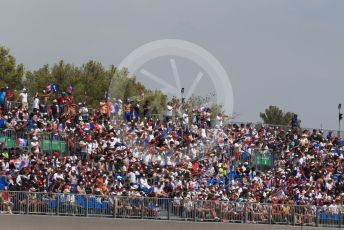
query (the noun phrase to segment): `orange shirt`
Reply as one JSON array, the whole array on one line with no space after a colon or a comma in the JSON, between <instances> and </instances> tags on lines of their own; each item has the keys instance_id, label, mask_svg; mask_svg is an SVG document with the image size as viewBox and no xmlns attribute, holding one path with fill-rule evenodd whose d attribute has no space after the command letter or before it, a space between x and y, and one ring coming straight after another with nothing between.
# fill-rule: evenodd
<instances>
[{"instance_id":1,"label":"orange shirt","mask_svg":"<svg viewBox=\"0 0 344 230\"><path fill-rule=\"evenodd\" d=\"M108 107L106 102L100 102L100 105L101 109L100 109L102 114L107 114L108 110Z\"/></svg>"}]
</instances>

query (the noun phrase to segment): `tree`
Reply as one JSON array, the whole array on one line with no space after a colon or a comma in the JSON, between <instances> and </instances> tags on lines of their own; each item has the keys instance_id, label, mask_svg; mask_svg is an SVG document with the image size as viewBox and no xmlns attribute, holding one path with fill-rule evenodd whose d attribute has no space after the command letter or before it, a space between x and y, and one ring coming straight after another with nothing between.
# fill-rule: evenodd
<instances>
[{"instance_id":1,"label":"tree","mask_svg":"<svg viewBox=\"0 0 344 230\"><path fill-rule=\"evenodd\" d=\"M89 106L94 108L99 106L99 102L104 96L105 91L109 90L110 81L115 75L115 71L114 66L107 70L101 63L91 60L79 67L66 63L62 60L50 67L49 65L45 65L37 70L27 72L27 78L24 84L28 88L30 97L31 98L38 92L42 92L42 90L47 88L50 84L54 84L58 85L60 93L65 92L68 86L73 86L73 90L74 102L86 102Z\"/></svg>"},{"instance_id":2,"label":"tree","mask_svg":"<svg viewBox=\"0 0 344 230\"><path fill-rule=\"evenodd\" d=\"M211 101L207 98L206 98L199 96L192 95L190 98L186 99L183 105L183 109L187 111L191 116L192 110L192 109L204 107L209 108L211 112L211 119L213 119L219 114L223 114L225 113L222 105L216 104L216 103ZM172 101L175 100L177 99L172 99Z\"/></svg>"},{"instance_id":3,"label":"tree","mask_svg":"<svg viewBox=\"0 0 344 230\"><path fill-rule=\"evenodd\" d=\"M44 66L34 71L28 71L26 74L26 78L24 82L24 86L28 89L28 93L31 102L32 97L37 93L42 91L44 89L50 84L51 80L51 72L49 66L50 65L44 65Z\"/></svg>"},{"instance_id":4,"label":"tree","mask_svg":"<svg viewBox=\"0 0 344 230\"><path fill-rule=\"evenodd\" d=\"M112 98L116 98L125 101L129 99L132 100L140 101L141 109L145 103L149 103L151 110L151 114L155 114L162 115L167 101L167 96L162 93L161 91L157 90L152 90L146 89L144 85L137 81L136 81L135 77L129 77L127 69L117 70L115 75L111 81L111 84L109 89L109 93ZM144 98L141 98L142 91L144 94Z\"/></svg>"},{"instance_id":5,"label":"tree","mask_svg":"<svg viewBox=\"0 0 344 230\"><path fill-rule=\"evenodd\" d=\"M153 114L154 113L162 114L167 98L161 91L154 91L146 89L144 85L136 81L135 77L129 77L129 73L127 69L121 69L119 70L113 66L108 69L104 67L101 63L91 60L79 67L66 63L62 60L52 66L46 65L34 71L28 71L26 75L27 76L24 84L29 90L30 101L36 93L40 93L44 89L51 84L55 84L59 86L60 93L65 92L68 86L73 86L74 103L85 102L90 108L98 108L100 100L104 98L105 92L108 91L109 99L117 98L126 101L128 98L134 100L139 99L143 91L145 95L144 100L140 100L141 109L146 100L151 106Z\"/></svg>"},{"instance_id":6,"label":"tree","mask_svg":"<svg viewBox=\"0 0 344 230\"><path fill-rule=\"evenodd\" d=\"M8 86L13 90L21 90L22 86L22 81L24 73L24 66L21 64L17 65L16 60L12 55L10 55L9 49L0 46L0 87Z\"/></svg>"},{"instance_id":7,"label":"tree","mask_svg":"<svg viewBox=\"0 0 344 230\"><path fill-rule=\"evenodd\" d=\"M151 114L163 115L169 98L160 90L149 90L141 83L137 81L135 77L130 77L127 68L119 69L112 65L107 69L99 62L91 60L79 67L72 64L68 64L61 60L57 63L50 66L45 65L38 69L26 72L26 76L24 79L24 66L16 64L15 58L9 54L9 49L0 46L0 87L8 86L15 90L20 90L25 86L28 90L30 102L37 93L41 93L51 85L56 85L59 89L58 93L66 92L68 86L73 86L73 91L74 103L85 102L91 108L98 108L100 100L104 98L105 92L107 92L110 100L116 98L125 101L129 99L139 101L141 108L148 102ZM224 112L222 106L215 103L211 103L208 98L192 96L183 103L183 109L191 113L192 109L203 106L211 109L213 118L216 114ZM173 98L172 103L177 99ZM50 100L56 97L52 96Z\"/></svg>"},{"instance_id":8,"label":"tree","mask_svg":"<svg viewBox=\"0 0 344 230\"><path fill-rule=\"evenodd\" d=\"M263 121L265 124L280 125L290 125L292 118L294 114L293 112L283 112L279 107L275 106L269 106L265 111L265 112L260 113L260 117ZM299 121L299 125L300 123L302 121Z\"/></svg>"}]
</instances>

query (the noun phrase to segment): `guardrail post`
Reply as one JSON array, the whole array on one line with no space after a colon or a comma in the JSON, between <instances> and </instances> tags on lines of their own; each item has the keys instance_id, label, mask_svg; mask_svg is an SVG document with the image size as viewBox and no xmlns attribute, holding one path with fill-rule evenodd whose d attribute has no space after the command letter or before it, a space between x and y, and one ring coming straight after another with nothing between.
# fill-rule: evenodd
<instances>
[{"instance_id":1,"label":"guardrail post","mask_svg":"<svg viewBox=\"0 0 344 230\"><path fill-rule=\"evenodd\" d=\"M86 203L85 207L86 205L85 216L88 216L89 212L88 214L89 210L89 200L87 195L85 196L86 198Z\"/></svg>"},{"instance_id":2,"label":"guardrail post","mask_svg":"<svg viewBox=\"0 0 344 230\"><path fill-rule=\"evenodd\" d=\"M193 221L196 222L197 221L196 218L196 204L197 203L193 202Z\"/></svg>"},{"instance_id":3,"label":"guardrail post","mask_svg":"<svg viewBox=\"0 0 344 230\"><path fill-rule=\"evenodd\" d=\"M167 219L170 220L170 199L168 199L167 204Z\"/></svg>"},{"instance_id":4,"label":"guardrail post","mask_svg":"<svg viewBox=\"0 0 344 230\"><path fill-rule=\"evenodd\" d=\"M316 205L316 215L315 219L316 217L315 224L317 228L319 225L319 209Z\"/></svg>"},{"instance_id":5,"label":"guardrail post","mask_svg":"<svg viewBox=\"0 0 344 230\"><path fill-rule=\"evenodd\" d=\"M295 227L296 221L296 216L295 205L293 205L292 216L293 227L294 225Z\"/></svg>"},{"instance_id":6,"label":"guardrail post","mask_svg":"<svg viewBox=\"0 0 344 230\"><path fill-rule=\"evenodd\" d=\"M343 221L341 209L338 214L339 228L343 227L342 226L342 221Z\"/></svg>"},{"instance_id":7,"label":"guardrail post","mask_svg":"<svg viewBox=\"0 0 344 230\"><path fill-rule=\"evenodd\" d=\"M223 202L220 202L220 211L221 217L220 218L221 222L224 222L224 215L223 206Z\"/></svg>"},{"instance_id":8,"label":"guardrail post","mask_svg":"<svg viewBox=\"0 0 344 230\"><path fill-rule=\"evenodd\" d=\"M144 200L143 198L141 205L141 219L143 219L144 215Z\"/></svg>"},{"instance_id":9,"label":"guardrail post","mask_svg":"<svg viewBox=\"0 0 344 230\"><path fill-rule=\"evenodd\" d=\"M60 199L59 195L57 195L56 202L56 214L58 217L59 213L59 208L60 202L59 197Z\"/></svg>"},{"instance_id":10,"label":"guardrail post","mask_svg":"<svg viewBox=\"0 0 344 230\"><path fill-rule=\"evenodd\" d=\"M268 222L270 224L272 224L272 205L269 205L269 211L268 209L269 214L268 212L268 219L269 217Z\"/></svg>"},{"instance_id":11,"label":"guardrail post","mask_svg":"<svg viewBox=\"0 0 344 230\"><path fill-rule=\"evenodd\" d=\"M30 208L30 197L28 193L26 193L27 198L26 205L26 214L29 214Z\"/></svg>"},{"instance_id":12,"label":"guardrail post","mask_svg":"<svg viewBox=\"0 0 344 230\"><path fill-rule=\"evenodd\" d=\"M247 205L245 202L244 207L244 218L243 222L246 223L247 223L248 216L246 215L248 214L247 211Z\"/></svg>"},{"instance_id":13,"label":"guardrail post","mask_svg":"<svg viewBox=\"0 0 344 230\"><path fill-rule=\"evenodd\" d=\"M114 200L114 204L113 217L116 218L117 214L117 199L115 196Z\"/></svg>"}]
</instances>

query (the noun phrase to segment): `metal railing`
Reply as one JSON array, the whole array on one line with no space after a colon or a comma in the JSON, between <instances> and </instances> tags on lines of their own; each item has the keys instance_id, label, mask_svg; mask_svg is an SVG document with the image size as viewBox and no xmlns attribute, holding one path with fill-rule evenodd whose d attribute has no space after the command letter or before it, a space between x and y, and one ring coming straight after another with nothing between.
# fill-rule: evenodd
<instances>
[{"instance_id":1,"label":"metal railing","mask_svg":"<svg viewBox=\"0 0 344 230\"><path fill-rule=\"evenodd\" d=\"M67 154L69 147L68 137L66 134L62 134L55 132L42 132L37 135L41 152L50 153L57 151L62 154ZM32 133L23 131L18 131L11 129L0 129L0 142L4 145L1 147L10 149L15 148L19 148L23 149L26 148L30 148L31 144L33 141L32 137Z\"/></svg>"},{"instance_id":2,"label":"metal railing","mask_svg":"<svg viewBox=\"0 0 344 230\"><path fill-rule=\"evenodd\" d=\"M47 215L64 216L92 216L96 217L150 219L169 220L199 221L210 222L221 222L267 224L292 225L322 227L332 227L341 228L343 225L343 206L339 205L318 207L314 205L273 204L221 201L199 200L193 200L189 198L159 198L139 197L99 196L90 195L70 194L65 193L61 194L24 192L0 191L0 214L7 214Z\"/></svg>"},{"instance_id":3,"label":"metal railing","mask_svg":"<svg viewBox=\"0 0 344 230\"><path fill-rule=\"evenodd\" d=\"M22 103L18 101L8 101L6 100L4 104L4 108L7 110L12 110L16 108L20 108Z\"/></svg>"},{"instance_id":4,"label":"metal railing","mask_svg":"<svg viewBox=\"0 0 344 230\"><path fill-rule=\"evenodd\" d=\"M231 119L226 118L228 119L224 119L223 123L228 125L229 124L235 124L240 126L242 124L250 124L252 128L253 127L262 127L260 126L269 127L278 127L283 129L286 130L290 129L290 126L284 125L262 124L264 123L258 122L246 122L234 121ZM335 136L339 134L340 137L344 137L344 131L332 130L325 129L319 128L308 128L302 127L299 129L303 130L307 130L311 132L314 129L323 131L323 135L326 136L331 132L333 136ZM9 101L5 103L6 105L6 109L11 110L15 108L19 108L21 106L21 102L17 101ZM177 123L181 124L182 122L181 115L182 114L178 115L174 112L173 111L173 116L171 116L171 120L173 123ZM151 113L153 114L149 114L149 117L157 119L164 121L166 117L164 113L159 114L155 114ZM88 108L88 114L90 115L95 113L93 112L100 109L91 108ZM210 123L214 126L215 120L212 119ZM31 109L31 106L28 107ZM142 118L142 113L141 116Z\"/></svg>"},{"instance_id":5,"label":"metal railing","mask_svg":"<svg viewBox=\"0 0 344 230\"><path fill-rule=\"evenodd\" d=\"M79 143L80 139L76 136L70 139L67 134L60 134L56 132L43 132L38 135L41 153L51 154L56 151L63 155L67 155L73 153L80 154ZM250 167L254 167L259 171L269 170L273 167L275 153L268 151L255 151L251 154L243 151L239 153L238 157L226 146L222 146L222 150L218 150L224 152L224 155L236 163L241 162L248 162ZM10 149L14 148L29 149L32 141L32 136L29 132L17 131L10 129L0 129L0 143L3 143L2 148L6 148ZM182 148L178 150L183 155L176 154L172 154L173 161L177 164L181 163L183 160L188 159L188 161L199 161L204 159L211 151L220 148L216 142L212 142L207 145L199 145L190 147L190 146ZM136 142L134 143L126 143L130 146L134 147L143 144ZM85 151L89 152L89 146L87 146Z\"/></svg>"},{"instance_id":6,"label":"metal railing","mask_svg":"<svg viewBox=\"0 0 344 230\"><path fill-rule=\"evenodd\" d=\"M239 161L234 162L232 163L241 162L247 162L249 167L253 167L258 171L264 171L272 169L274 165L275 157L275 153L270 150L265 150L261 151L254 150L250 155L246 152L241 152L240 154Z\"/></svg>"},{"instance_id":7,"label":"metal railing","mask_svg":"<svg viewBox=\"0 0 344 230\"><path fill-rule=\"evenodd\" d=\"M290 130L291 128L291 126L285 125L279 125L267 124L259 122L248 122L232 121L228 121L224 123L227 125L236 125L240 127L242 125L251 127L256 128L264 127L269 128L279 128L285 131ZM339 131L334 129L332 130L329 129L315 128L300 127L299 130L302 131L308 131L311 133L312 133L314 129L317 131L321 131L320 130L323 132L322 136L325 137L329 134L331 133L333 137L334 136L338 136L339 133L340 135L340 137L344 137L344 131Z\"/></svg>"}]
</instances>

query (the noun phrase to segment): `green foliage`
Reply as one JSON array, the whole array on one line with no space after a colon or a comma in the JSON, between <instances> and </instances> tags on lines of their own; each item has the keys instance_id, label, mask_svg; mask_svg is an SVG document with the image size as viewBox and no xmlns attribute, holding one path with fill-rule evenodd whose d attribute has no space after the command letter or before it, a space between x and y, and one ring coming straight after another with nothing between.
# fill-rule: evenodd
<instances>
[{"instance_id":1,"label":"green foliage","mask_svg":"<svg viewBox=\"0 0 344 230\"><path fill-rule=\"evenodd\" d=\"M33 71L28 71L26 77L24 84L27 88L31 99L36 93L40 93L50 84L57 84L59 87L61 92L64 91L71 85L73 86L74 90L73 94L75 103L81 102L85 102L92 108L98 108L100 100L104 98L105 91L109 91L110 101L114 98L121 99L125 101L128 99L140 100L140 95L143 90L145 93L144 101L139 101L142 106L145 101L149 102L153 111L157 113L162 113L166 100L166 96L161 92L148 90L140 83L128 76L128 70L126 69L117 70L114 66L110 66L107 70L101 63L91 60L79 67L65 63L61 60L59 63L55 64L50 68L49 65L45 65L37 70Z\"/></svg>"},{"instance_id":2,"label":"green foliage","mask_svg":"<svg viewBox=\"0 0 344 230\"><path fill-rule=\"evenodd\" d=\"M145 94L144 101L140 104L143 106L146 101L149 103L151 110L151 114L157 114L162 115L164 112L167 101L167 96L162 93L161 91L157 90L154 91L150 90L145 90Z\"/></svg>"},{"instance_id":3,"label":"green foliage","mask_svg":"<svg viewBox=\"0 0 344 230\"><path fill-rule=\"evenodd\" d=\"M106 90L107 92L111 80L115 75L115 70L112 66L110 69L105 69L100 62L90 61L80 67L75 66L70 64L66 64L62 61L61 61L50 68L47 64L37 70L27 72L27 78L24 85L28 88L30 97L33 97L37 92L41 92L50 84L57 84L59 87L61 92L66 91L67 87L71 85L73 86L74 90L73 94L75 102L85 102L92 107L98 107L100 99L102 99Z\"/></svg>"},{"instance_id":4,"label":"green foliage","mask_svg":"<svg viewBox=\"0 0 344 230\"><path fill-rule=\"evenodd\" d=\"M211 111L212 117L210 118L215 118L215 116L221 113L222 115L224 112L224 110L222 105L219 105L213 102L211 102L207 99L203 97L199 96L194 96L194 95L189 98L190 99L185 100L183 107L183 109L185 109L189 112L187 113L191 113L193 108L199 108L203 106L209 108Z\"/></svg>"},{"instance_id":5,"label":"green foliage","mask_svg":"<svg viewBox=\"0 0 344 230\"><path fill-rule=\"evenodd\" d=\"M66 63L62 60L51 66L45 65L38 69L33 71L28 71L24 79L24 65L16 65L16 59L9 53L9 49L0 46L0 87L8 86L13 90L20 90L24 87L28 88L30 100L36 93L40 93L50 84L57 84L61 92L66 90L68 86L72 85L74 89L74 103L85 102L92 108L99 108L99 102L104 96L105 91L109 91L110 101L114 98L121 99L125 101L129 99L139 101L141 108L147 101L150 106L152 114L163 114L168 99L160 90L148 90L141 83L136 81L135 77L129 77L128 69L117 69L113 65L106 69L101 63L91 60L79 67ZM280 125L289 125L292 117L294 113L288 112L284 113L282 110L275 106L270 106L264 113L260 113L260 116L265 123ZM204 106L211 109L213 117L223 112L222 106L210 102L206 99L198 96L193 96L184 102L182 109L186 109L191 114L192 109ZM180 99L172 98L171 102L177 107L181 104ZM143 99L141 96L143 91L145 95Z\"/></svg>"},{"instance_id":6,"label":"green foliage","mask_svg":"<svg viewBox=\"0 0 344 230\"><path fill-rule=\"evenodd\" d=\"M145 88L141 83L136 81L135 77L128 77L128 73L127 69L117 70L115 77L112 79L109 91L109 93L112 99L117 98L115 99L120 99L124 101L131 100L139 101L141 108L147 101L150 106L152 114L157 114L161 115L164 111L165 106L167 101L167 96L162 93L161 91L157 90L150 90ZM144 92L144 98L141 97L142 92Z\"/></svg>"},{"instance_id":7,"label":"green foliage","mask_svg":"<svg viewBox=\"0 0 344 230\"><path fill-rule=\"evenodd\" d=\"M15 58L11 55L10 54L9 49L0 46L0 87L8 86L13 90L18 90L22 88L22 80L24 73L24 66L21 64L18 65Z\"/></svg>"},{"instance_id":8,"label":"green foliage","mask_svg":"<svg viewBox=\"0 0 344 230\"><path fill-rule=\"evenodd\" d=\"M265 124L280 125L290 125L290 123L294 114L293 112L283 112L282 109L281 109L276 106L269 106L265 111L265 112L260 113L260 117L263 121ZM299 125L300 123L302 121L299 121Z\"/></svg>"},{"instance_id":9,"label":"green foliage","mask_svg":"<svg viewBox=\"0 0 344 230\"><path fill-rule=\"evenodd\" d=\"M61 92L65 91L71 84L74 89L73 95L75 103L81 102L85 102L92 108L99 108L99 102L104 96L105 91L109 91L110 100L117 99L121 99L125 101L129 99L139 101L142 109L144 104L148 102L151 109L151 114L163 114L168 100L167 96L158 90L152 90L146 89L144 85L136 81L135 77L129 77L129 73L127 69L118 69L112 65L107 69L101 63L91 60L79 67L66 63L62 60L51 66L45 65L36 70L26 72L26 78L23 78L24 73L24 69L23 65L17 65L14 57L9 54L9 50L0 46L0 87L8 85L11 89L20 90L24 87L28 88L30 102L37 93L39 94L51 84L57 84ZM209 103L205 98L193 96L184 102L183 109L187 109L190 114L192 109L204 106L211 108L213 116L223 111L222 107L213 103ZM178 100L174 97L171 102L175 104ZM141 97L142 92L144 92L144 98Z\"/></svg>"},{"instance_id":10,"label":"green foliage","mask_svg":"<svg viewBox=\"0 0 344 230\"><path fill-rule=\"evenodd\" d=\"M145 89L145 88L141 83L137 82L135 78L133 78L123 75L119 73L119 74L112 79L111 84L109 91L111 97L124 100L125 101L128 99L135 99L140 95L141 91Z\"/></svg>"}]
</instances>

